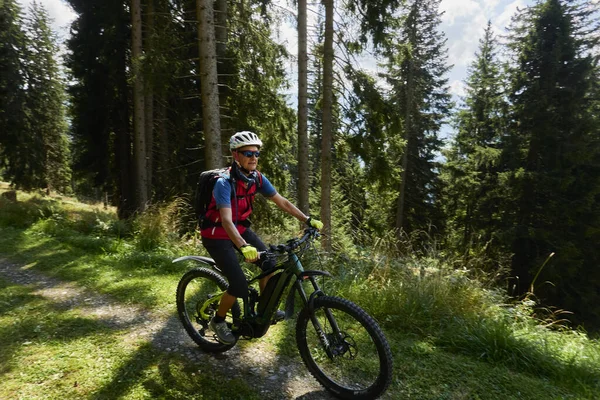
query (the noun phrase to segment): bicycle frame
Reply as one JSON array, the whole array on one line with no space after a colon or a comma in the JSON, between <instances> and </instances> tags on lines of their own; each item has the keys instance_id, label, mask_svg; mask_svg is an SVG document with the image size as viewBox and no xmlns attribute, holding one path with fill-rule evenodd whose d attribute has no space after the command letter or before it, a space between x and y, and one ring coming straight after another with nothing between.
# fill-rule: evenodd
<instances>
[{"instance_id":1,"label":"bicycle frame","mask_svg":"<svg viewBox=\"0 0 600 400\"><path fill-rule=\"evenodd\" d=\"M254 277L248 282L249 286L257 282L264 277L273 274L272 280L275 276L280 275L271 294L268 298L253 298L252 293L255 289L251 287L248 296L243 299L243 311L240 320L234 321L232 332L242 337L257 338L262 337L268 330L271 325L271 321L280 304L282 295L289 286L293 286L286 301L286 319L294 308L294 294L298 293L304 306L308 306L311 311L314 298L324 294L315 280L315 276L331 276L328 272L316 270L305 271L299 258L294 252L288 252L288 259L278 266ZM206 311L219 303L224 293L220 293L203 302L198 309L199 316L207 320L210 316ZM208 265L219 272L213 260L205 257L193 256L187 256L177 260L192 259ZM311 281L314 291L309 296L301 283L307 279ZM257 313L254 307L263 307L263 313ZM319 325L315 319L313 323Z\"/></svg>"},{"instance_id":2,"label":"bicycle frame","mask_svg":"<svg viewBox=\"0 0 600 400\"><path fill-rule=\"evenodd\" d=\"M299 294L303 307L307 307L310 313L312 323L329 357L334 356L329 345L329 341L313 312L313 302L316 297L325 295L316 281L317 276L331 276L329 272L317 270L305 270L297 254L293 251L296 247L291 246L284 249L287 259L276 267L255 276L248 282L249 290L247 295L243 300L242 313L239 318L234 318L230 310L228 314L233 321L232 332L240 337L249 338L258 338L264 336L272 324L272 319L280 304L282 295L288 287L292 286L286 301L286 318L290 317L294 309L295 293ZM200 317L205 320L210 318L208 309L217 307L224 293L217 294L200 304L197 310ZM257 292L252 285L268 275L272 275L267 286L275 278L275 285L269 297L257 296ZM186 256L178 259L173 262L191 259L207 265L218 272L222 273L214 261L210 258L199 256ZM336 333L341 333L331 311L326 310L326 318ZM303 285L304 280L309 280L314 291L309 296ZM256 308L263 309L258 313Z\"/></svg>"}]
</instances>

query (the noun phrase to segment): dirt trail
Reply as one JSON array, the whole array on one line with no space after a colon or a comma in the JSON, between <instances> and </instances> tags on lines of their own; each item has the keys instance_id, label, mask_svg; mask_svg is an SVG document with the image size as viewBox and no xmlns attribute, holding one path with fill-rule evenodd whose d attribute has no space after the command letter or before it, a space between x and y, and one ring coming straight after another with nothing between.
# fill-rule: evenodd
<instances>
[{"instance_id":1,"label":"dirt trail","mask_svg":"<svg viewBox=\"0 0 600 400\"><path fill-rule=\"evenodd\" d=\"M14 283L33 287L36 295L42 296L57 305L66 309L76 309L88 316L92 315L115 329L126 329L132 339L145 339L151 341L156 348L165 352L176 352L212 370L217 370L224 374L241 377L251 386L257 389L264 399L274 400L299 399L305 400L322 399L333 399L306 370L302 363L278 356L257 341L243 349L237 346L225 353L214 355L203 353L187 335L174 313L152 311L129 305L124 305L107 296L93 292L72 282L67 282L43 275L24 266L15 264L0 258L0 276Z\"/></svg>"}]
</instances>

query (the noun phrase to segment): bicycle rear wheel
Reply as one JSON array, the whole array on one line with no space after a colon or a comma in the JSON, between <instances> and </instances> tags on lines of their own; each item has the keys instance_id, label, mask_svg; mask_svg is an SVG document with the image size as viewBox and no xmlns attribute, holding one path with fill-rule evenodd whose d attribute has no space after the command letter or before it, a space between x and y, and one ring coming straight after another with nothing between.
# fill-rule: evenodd
<instances>
[{"instance_id":1,"label":"bicycle rear wheel","mask_svg":"<svg viewBox=\"0 0 600 400\"><path fill-rule=\"evenodd\" d=\"M324 387L338 397L345 399L373 399L383 394L391 382L392 368L393 364L391 350L383 333L375 320L359 307L350 301L335 297L323 296L315 299L313 316L325 336L328 345L324 345L311 318L311 314L307 307L302 310L298 317L296 331L296 340L300 354L309 371Z\"/></svg>"},{"instance_id":2,"label":"bicycle rear wheel","mask_svg":"<svg viewBox=\"0 0 600 400\"><path fill-rule=\"evenodd\" d=\"M181 279L178 285L176 300L179 318L188 334L202 349L208 352L223 352L232 348L236 344L228 345L222 344L217 340L214 332L208 326L210 320L215 314L218 306L218 302L216 302L206 309L204 318L200 313L200 309L207 300L224 292L227 288L228 284L224 278L214 271L206 268L196 268L187 272ZM232 315L237 319L240 314L240 307L236 302L231 310Z\"/></svg>"}]
</instances>

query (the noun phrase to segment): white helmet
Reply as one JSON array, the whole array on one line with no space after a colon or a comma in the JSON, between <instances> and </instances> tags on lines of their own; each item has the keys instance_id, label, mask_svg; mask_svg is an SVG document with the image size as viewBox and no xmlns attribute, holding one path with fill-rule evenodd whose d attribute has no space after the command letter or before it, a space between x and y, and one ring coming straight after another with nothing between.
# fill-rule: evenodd
<instances>
[{"instance_id":1,"label":"white helmet","mask_svg":"<svg viewBox=\"0 0 600 400\"><path fill-rule=\"evenodd\" d=\"M248 131L240 131L231 136L229 144L231 150L235 150L242 147L249 146L255 146L262 147L262 142L255 133Z\"/></svg>"}]
</instances>

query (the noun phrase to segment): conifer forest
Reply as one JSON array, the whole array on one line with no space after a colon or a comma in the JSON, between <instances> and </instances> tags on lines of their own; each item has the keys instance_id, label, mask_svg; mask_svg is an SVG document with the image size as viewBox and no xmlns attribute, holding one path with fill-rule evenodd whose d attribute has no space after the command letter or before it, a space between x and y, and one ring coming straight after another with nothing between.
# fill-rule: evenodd
<instances>
[{"instance_id":1,"label":"conifer forest","mask_svg":"<svg viewBox=\"0 0 600 400\"><path fill-rule=\"evenodd\" d=\"M0 178L16 189L60 193L116 206L122 220L144 212L150 205L181 199L192 200L199 173L231 163L227 139L238 130L254 130L263 140L259 168L281 193L325 223L323 249L344 254L383 244L398 252L429 253L434 247L438 256L456 260L454 267L488 274L513 297L532 293L548 308L568 311L565 317L590 332L600 332L600 14L596 0L539 0L515 13L504 35L497 34L488 22L465 80L465 96L454 100L449 85L448 41L441 29L440 0L354 0L288 1L284 7L270 0L65 0L76 14L62 51L46 10L39 2L24 10L16 0L0 0ZM284 21L297 31L298 52L292 56L277 35ZM290 222L283 215L256 211L253 222L259 228ZM378 71L358 67L366 56L376 62Z\"/></svg>"}]
</instances>

